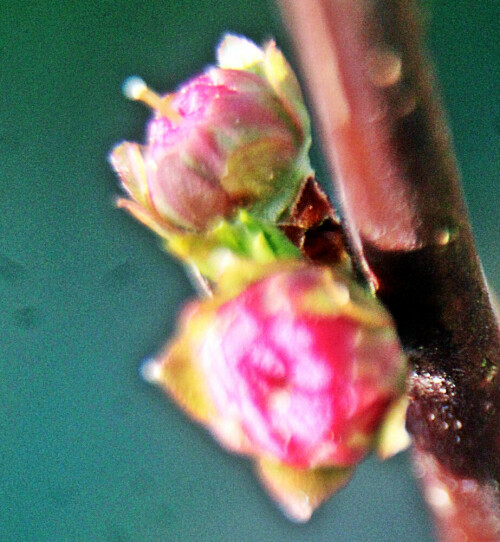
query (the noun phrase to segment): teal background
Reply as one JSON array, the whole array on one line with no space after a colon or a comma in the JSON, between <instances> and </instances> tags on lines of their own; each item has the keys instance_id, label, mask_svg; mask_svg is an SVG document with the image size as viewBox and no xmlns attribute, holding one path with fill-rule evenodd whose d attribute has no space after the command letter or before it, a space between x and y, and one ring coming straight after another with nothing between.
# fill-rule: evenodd
<instances>
[{"instance_id":1,"label":"teal background","mask_svg":"<svg viewBox=\"0 0 500 542\"><path fill-rule=\"evenodd\" d=\"M112 204L120 189L105 159L110 148L121 139L141 140L148 110L123 98L119 89L126 76L139 73L157 91L171 89L213 60L213 48L225 30L243 33L259 42L273 35L290 57L290 44L273 3L266 1L203 0L42 2L4 0L0 5L0 300L0 464L0 542L127 541L217 541L224 542L333 541L424 542L432 540L431 526L412 476L407 453L381 464L370 458L358 470L352 483L315 514L308 525L295 525L285 519L262 491L247 461L223 453L203 430L191 424L163 395L139 379L139 362L158 349L173 331L176 313L193 291L180 266L160 250L156 238ZM480 255L492 286L500 290L500 260L498 246L500 191L498 183L500 134L498 34L499 6L497 0L427 1L429 37L449 115ZM324 183L329 181L316 148L313 160Z\"/></svg>"}]
</instances>

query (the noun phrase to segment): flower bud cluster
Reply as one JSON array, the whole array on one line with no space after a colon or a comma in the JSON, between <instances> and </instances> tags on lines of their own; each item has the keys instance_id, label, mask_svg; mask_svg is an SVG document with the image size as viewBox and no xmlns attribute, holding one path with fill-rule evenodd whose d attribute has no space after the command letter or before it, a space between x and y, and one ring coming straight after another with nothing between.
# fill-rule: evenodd
<instances>
[{"instance_id":1,"label":"flower bud cluster","mask_svg":"<svg viewBox=\"0 0 500 542\"><path fill-rule=\"evenodd\" d=\"M333 220L326 197L299 204L301 194L311 173L307 155L310 142L309 121L296 78L280 51L270 42L262 49L245 39L228 35L218 49L218 66L191 80L174 94L159 97L135 78L126 85L128 94L149 103L156 111L148 126L146 145L124 142L111 153L112 164L130 198L118 203L166 239L166 248L202 277L210 297L190 303L183 312L176 335L163 352L143 367L144 376L164 388L192 418L205 425L225 448L252 458L263 484L291 517L305 522L320 503L345 484L355 467L377 444L387 457L396 448L384 436L400 443L400 425L394 422L404 390L406 365L390 315L375 297L355 281L342 245L336 244L337 258L328 267L315 264L286 238L278 226L283 216L323 216Z\"/></svg>"}]
</instances>

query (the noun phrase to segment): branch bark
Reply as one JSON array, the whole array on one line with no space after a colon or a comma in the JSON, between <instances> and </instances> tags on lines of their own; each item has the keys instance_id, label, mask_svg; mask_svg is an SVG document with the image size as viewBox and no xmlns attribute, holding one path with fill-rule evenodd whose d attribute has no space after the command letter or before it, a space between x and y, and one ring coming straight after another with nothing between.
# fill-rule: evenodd
<instances>
[{"instance_id":1,"label":"branch bark","mask_svg":"<svg viewBox=\"0 0 500 542\"><path fill-rule=\"evenodd\" d=\"M369 279L393 315L413 369L410 381L407 425L413 437L425 495L433 497L430 489L438 484L450 502L445 512L429 497L443 541L448 539L450 518L460 519L453 541L500 541L500 392L498 369L500 362L500 338L499 329L477 257L449 135L435 90L432 70L424 55L418 13L410 0L281 0L282 9L296 45L320 126L325 151L333 171L351 241ZM478 529L478 518L488 518Z\"/></svg>"}]
</instances>

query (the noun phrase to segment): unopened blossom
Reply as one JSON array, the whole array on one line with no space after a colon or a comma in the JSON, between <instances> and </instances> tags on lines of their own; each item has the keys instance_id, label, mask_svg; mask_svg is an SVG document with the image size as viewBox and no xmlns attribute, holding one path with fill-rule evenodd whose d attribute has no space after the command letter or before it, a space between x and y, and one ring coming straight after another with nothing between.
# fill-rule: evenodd
<instances>
[{"instance_id":1,"label":"unopened blossom","mask_svg":"<svg viewBox=\"0 0 500 542\"><path fill-rule=\"evenodd\" d=\"M292 204L304 179L310 172L307 154L310 143L309 121L295 76L280 51L270 42L262 49L244 38L228 35L218 49L218 65L191 80L174 93L163 96L156 95L139 78L133 78L126 84L126 92L130 97L144 101L154 109L154 116L147 126L147 139L144 145L124 141L111 152L110 160L131 199L121 199L120 204L160 234L179 228L192 231L205 231L219 218L231 216L240 207L250 208L258 216L274 220Z\"/></svg>"},{"instance_id":2,"label":"unopened blossom","mask_svg":"<svg viewBox=\"0 0 500 542\"><path fill-rule=\"evenodd\" d=\"M339 486L338 479L349 475L349 469L358 463L373 446L376 435L389 409L402 396L406 366L390 316L377 300L360 287L344 272L297 262L279 263L238 270L221 279L215 298L191 304L184 313L178 336L168 348L167 352L148 367L156 367L155 379L196 419L206 425L221 443L231 450L249 455L256 460L264 483L293 517L307 519L315 506ZM307 493L303 486L312 487L312 500L304 510L300 500L290 497L290 479L294 488Z\"/></svg>"}]
</instances>

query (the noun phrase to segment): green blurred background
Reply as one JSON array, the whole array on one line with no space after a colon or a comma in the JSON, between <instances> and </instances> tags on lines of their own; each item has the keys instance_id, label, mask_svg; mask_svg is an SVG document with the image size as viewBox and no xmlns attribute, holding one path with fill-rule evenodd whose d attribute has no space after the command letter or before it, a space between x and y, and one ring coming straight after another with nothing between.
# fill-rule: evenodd
<instances>
[{"instance_id":1,"label":"green blurred background","mask_svg":"<svg viewBox=\"0 0 500 542\"><path fill-rule=\"evenodd\" d=\"M113 542L194 541L339 541L431 542L431 525L413 479L407 453L383 464L368 459L358 470L353 482L318 512L307 526L286 521L260 488L247 461L225 454L202 429L191 424L163 395L139 379L139 362L158 349L173 331L176 313L192 290L181 268L160 250L156 237L112 205L119 186L105 159L110 148L121 139L142 140L148 110L123 98L119 89L126 76L139 73L157 91L171 89L212 61L214 46L227 29L260 41L273 36L290 57L290 43L274 5L269 1L204 0L41 2L5 0L0 4L0 225L1 366L0 383L0 542L109 541ZM496 0L426 1L430 42L451 123L480 254L492 285L500 291L499 222L500 213L499 164L500 110L498 106L500 2ZM324 183L329 182L317 148L313 160Z\"/></svg>"}]
</instances>

